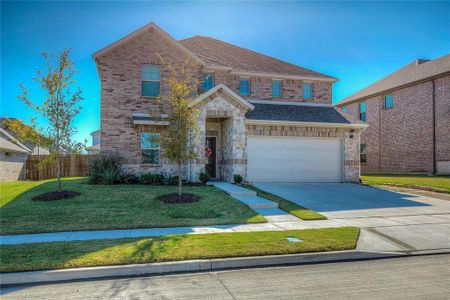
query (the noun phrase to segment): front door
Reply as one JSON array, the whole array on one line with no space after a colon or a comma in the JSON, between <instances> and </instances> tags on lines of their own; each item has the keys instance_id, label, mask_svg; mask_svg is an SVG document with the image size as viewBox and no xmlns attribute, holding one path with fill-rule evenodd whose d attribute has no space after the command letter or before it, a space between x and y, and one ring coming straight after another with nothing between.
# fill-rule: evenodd
<instances>
[{"instance_id":1,"label":"front door","mask_svg":"<svg viewBox=\"0 0 450 300\"><path fill-rule=\"evenodd\" d=\"M209 177L213 179L216 178L216 137L206 137L206 141L205 146L206 144L205 153L206 159L205 170Z\"/></svg>"}]
</instances>

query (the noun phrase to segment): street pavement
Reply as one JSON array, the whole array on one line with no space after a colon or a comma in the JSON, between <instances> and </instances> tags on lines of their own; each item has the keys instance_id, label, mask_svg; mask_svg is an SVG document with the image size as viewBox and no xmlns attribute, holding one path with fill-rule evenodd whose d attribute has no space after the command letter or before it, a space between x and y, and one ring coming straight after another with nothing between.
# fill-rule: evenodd
<instances>
[{"instance_id":1,"label":"street pavement","mask_svg":"<svg viewBox=\"0 0 450 300\"><path fill-rule=\"evenodd\" d=\"M309 299L449 299L450 291L450 255L414 256L377 260L346 262L297 266L239 270L177 275L102 280L42 285L23 286L0 289L0 299L144 299Z\"/></svg>"}]
</instances>

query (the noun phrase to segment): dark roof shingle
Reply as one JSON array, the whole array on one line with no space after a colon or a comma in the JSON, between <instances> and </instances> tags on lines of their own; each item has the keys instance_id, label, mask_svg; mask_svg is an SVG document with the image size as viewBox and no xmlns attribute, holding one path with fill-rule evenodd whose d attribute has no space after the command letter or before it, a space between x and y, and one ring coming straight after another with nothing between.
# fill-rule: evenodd
<instances>
[{"instance_id":1,"label":"dark roof shingle","mask_svg":"<svg viewBox=\"0 0 450 300\"><path fill-rule=\"evenodd\" d=\"M371 96L388 90L436 76L450 72L450 54L449 54L433 60L428 60L418 59L380 80L375 82L359 91L336 103L336 105L339 105Z\"/></svg>"},{"instance_id":2,"label":"dark roof shingle","mask_svg":"<svg viewBox=\"0 0 450 300\"><path fill-rule=\"evenodd\" d=\"M333 77L291 64L272 57L261 54L254 51L239 47L210 37L199 36L196 36L180 40L178 42L192 52L208 64L221 66L230 67L237 71L250 72L285 75L289 75L307 77L333 80Z\"/></svg>"},{"instance_id":3,"label":"dark roof shingle","mask_svg":"<svg viewBox=\"0 0 450 300\"><path fill-rule=\"evenodd\" d=\"M246 118L250 120L288 121L289 122L308 122L331 123L351 124L352 123L339 113L335 108L326 106L310 106L296 105L274 104L264 104L251 102L255 106L254 110L247 112Z\"/></svg>"}]
</instances>

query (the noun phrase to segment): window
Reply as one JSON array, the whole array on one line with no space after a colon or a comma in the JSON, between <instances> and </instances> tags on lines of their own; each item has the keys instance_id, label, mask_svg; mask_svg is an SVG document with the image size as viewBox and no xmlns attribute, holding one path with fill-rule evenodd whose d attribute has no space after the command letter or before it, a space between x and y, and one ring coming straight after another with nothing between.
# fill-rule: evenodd
<instances>
[{"instance_id":1,"label":"window","mask_svg":"<svg viewBox=\"0 0 450 300\"><path fill-rule=\"evenodd\" d=\"M384 108L387 109L392 108L393 106L393 97L390 93L390 95L385 95L384 100Z\"/></svg>"},{"instance_id":2,"label":"window","mask_svg":"<svg viewBox=\"0 0 450 300\"><path fill-rule=\"evenodd\" d=\"M366 144L360 144L360 162L363 163L367 163L367 148Z\"/></svg>"},{"instance_id":3,"label":"window","mask_svg":"<svg viewBox=\"0 0 450 300\"><path fill-rule=\"evenodd\" d=\"M249 79L240 79L239 86L239 91L241 96L248 96L250 93L250 84Z\"/></svg>"},{"instance_id":4,"label":"window","mask_svg":"<svg viewBox=\"0 0 450 300\"><path fill-rule=\"evenodd\" d=\"M160 66L150 65L142 65L141 74L142 85L141 83L142 89L141 93L143 97L144 96L155 97L160 95Z\"/></svg>"},{"instance_id":5,"label":"window","mask_svg":"<svg viewBox=\"0 0 450 300\"><path fill-rule=\"evenodd\" d=\"M160 133L156 133L142 132L141 135L141 164L160 164Z\"/></svg>"},{"instance_id":6,"label":"window","mask_svg":"<svg viewBox=\"0 0 450 300\"><path fill-rule=\"evenodd\" d=\"M207 91L213 88L214 84L214 78L213 74L209 73L203 73L202 78L202 83L201 87L202 91Z\"/></svg>"},{"instance_id":7,"label":"window","mask_svg":"<svg viewBox=\"0 0 450 300\"><path fill-rule=\"evenodd\" d=\"M359 119L364 122L366 121L366 103L364 102L360 102L359 105Z\"/></svg>"},{"instance_id":8,"label":"window","mask_svg":"<svg viewBox=\"0 0 450 300\"><path fill-rule=\"evenodd\" d=\"M306 99L312 99L312 83L304 83L303 86L303 98Z\"/></svg>"},{"instance_id":9,"label":"window","mask_svg":"<svg viewBox=\"0 0 450 300\"><path fill-rule=\"evenodd\" d=\"M348 112L348 108L346 107L342 107L342 112L348 113L346 112Z\"/></svg>"},{"instance_id":10,"label":"window","mask_svg":"<svg viewBox=\"0 0 450 300\"><path fill-rule=\"evenodd\" d=\"M272 83L272 97L281 97L281 81L279 80L273 80Z\"/></svg>"}]
</instances>

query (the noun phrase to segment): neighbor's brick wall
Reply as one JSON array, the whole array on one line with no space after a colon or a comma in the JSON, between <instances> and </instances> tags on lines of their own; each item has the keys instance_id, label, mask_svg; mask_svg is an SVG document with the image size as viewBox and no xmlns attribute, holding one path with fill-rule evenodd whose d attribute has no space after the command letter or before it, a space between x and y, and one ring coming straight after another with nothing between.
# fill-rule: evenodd
<instances>
[{"instance_id":1,"label":"neighbor's brick wall","mask_svg":"<svg viewBox=\"0 0 450 300\"><path fill-rule=\"evenodd\" d=\"M25 179L25 162L27 158L27 154L10 152L7 156L5 151L0 151L0 182L9 182L14 181L21 180Z\"/></svg>"},{"instance_id":2,"label":"neighbor's brick wall","mask_svg":"<svg viewBox=\"0 0 450 300\"><path fill-rule=\"evenodd\" d=\"M436 159L438 163L438 168L442 169L443 172L445 168L446 173L450 173L450 75L442 78L436 79L435 83L436 103Z\"/></svg>"},{"instance_id":3,"label":"neighbor's brick wall","mask_svg":"<svg viewBox=\"0 0 450 300\"><path fill-rule=\"evenodd\" d=\"M362 165L362 172L433 172L432 147L432 82L428 81L416 85L393 91L393 108L384 110L384 95L377 96L366 100L367 109L366 115L368 127L361 135L361 143L367 145L367 163ZM437 152L436 159L440 161L450 161L450 75L436 80L436 148ZM359 103L347 104L348 113L354 121L359 117Z\"/></svg>"}]
</instances>

